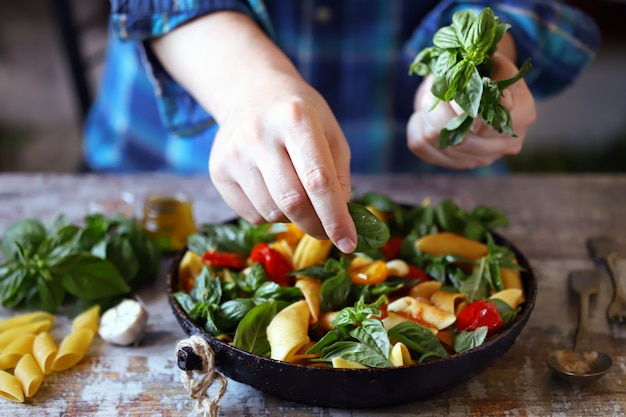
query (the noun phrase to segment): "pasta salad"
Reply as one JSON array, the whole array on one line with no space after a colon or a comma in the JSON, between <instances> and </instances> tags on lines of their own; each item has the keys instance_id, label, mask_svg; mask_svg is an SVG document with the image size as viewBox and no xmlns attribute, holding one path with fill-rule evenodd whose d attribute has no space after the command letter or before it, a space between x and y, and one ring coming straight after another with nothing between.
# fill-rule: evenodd
<instances>
[{"instance_id":1,"label":"pasta salad","mask_svg":"<svg viewBox=\"0 0 626 417\"><path fill-rule=\"evenodd\" d=\"M365 219L374 231L385 225L386 240L351 254L342 254L327 240L316 240L293 225L280 223L253 225L242 219L220 225L202 225L203 233L191 236L179 267L178 291L173 296L184 312L207 333L236 347L269 358L303 365L342 368L371 368L405 366L447 357L476 347L515 322L525 300L520 267L512 250L496 242L492 230L509 225L507 218L495 208L479 206L470 211L462 208L450 199L433 206L427 203L414 207L404 206L381 194L368 193L352 200L368 210L375 220Z\"/></svg>"}]
</instances>

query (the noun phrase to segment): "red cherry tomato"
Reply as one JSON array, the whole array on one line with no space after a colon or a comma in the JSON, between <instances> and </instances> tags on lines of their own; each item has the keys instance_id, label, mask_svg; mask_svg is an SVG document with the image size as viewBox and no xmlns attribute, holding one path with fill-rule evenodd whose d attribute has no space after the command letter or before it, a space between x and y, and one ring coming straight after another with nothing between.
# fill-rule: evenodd
<instances>
[{"instance_id":1,"label":"red cherry tomato","mask_svg":"<svg viewBox=\"0 0 626 417\"><path fill-rule=\"evenodd\" d=\"M409 264L408 263L409 271L405 278L409 279L410 280L418 280L421 282L427 281L429 278L425 271L422 269L416 266Z\"/></svg>"},{"instance_id":2,"label":"red cherry tomato","mask_svg":"<svg viewBox=\"0 0 626 417\"><path fill-rule=\"evenodd\" d=\"M278 251L271 248L266 242L262 242L255 245L252 250L249 257L252 262L259 263L263 265L267 272L268 276L271 281L275 282L281 286L291 286L293 279L289 274L292 270L292 267L288 260Z\"/></svg>"},{"instance_id":3,"label":"red cherry tomato","mask_svg":"<svg viewBox=\"0 0 626 417\"><path fill-rule=\"evenodd\" d=\"M500 315L496 304L490 301L481 299L473 302L464 309L462 311L457 318L457 329L460 330L472 331L480 327L487 326L488 330L488 335L492 334L498 330L503 326L504 322Z\"/></svg>"},{"instance_id":4,"label":"red cherry tomato","mask_svg":"<svg viewBox=\"0 0 626 417\"><path fill-rule=\"evenodd\" d=\"M206 265L214 267L223 267L237 269L243 269L247 266L243 254L238 253L234 252L216 252L215 250L211 249L205 252L202 258L202 262Z\"/></svg>"},{"instance_id":5,"label":"red cherry tomato","mask_svg":"<svg viewBox=\"0 0 626 417\"><path fill-rule=\"evenodd\" d=\"M381 248L383 254L387 260L390 260L398 258L403 241L403 238L398 236L392 236L385 242Z\"/></svg>"}]
</instances>

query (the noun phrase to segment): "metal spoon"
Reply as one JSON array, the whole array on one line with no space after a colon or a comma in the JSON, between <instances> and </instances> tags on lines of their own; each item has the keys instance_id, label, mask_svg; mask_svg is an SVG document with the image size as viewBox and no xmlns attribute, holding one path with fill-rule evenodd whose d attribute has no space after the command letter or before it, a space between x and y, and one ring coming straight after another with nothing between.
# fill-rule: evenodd
<instances>
[{"instance_id":1,"label":"metal spoon","mask_svg":"<svg viewBox=\"0 0 626 417\"><path fill-rule=\"evenodd\" d=\"M547 357L546 361L556 374L568 382L578 384L584 384L592 382L602 377L608 372L612 365L611 357L603 353L590 349L588 324L590 296L598 291L600 278L595 271L576 271L569 274L569 286L573 291L578 293L580 298L579 315L574 348L557 350L553 352Z\"/></svg>"}]
</instances>

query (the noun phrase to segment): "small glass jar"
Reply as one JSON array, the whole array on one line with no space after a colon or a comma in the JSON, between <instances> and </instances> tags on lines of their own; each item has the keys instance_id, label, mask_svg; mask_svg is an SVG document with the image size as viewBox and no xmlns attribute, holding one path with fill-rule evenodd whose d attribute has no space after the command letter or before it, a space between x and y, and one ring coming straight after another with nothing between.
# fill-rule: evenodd
<instances>
[{"instance_id":1,"label":"small glass jar","mask_svg":"<svg viewBox=\"0 0 626 417\"><path fill-rule=\"evenodd\" d=\"M185 248L189 236L196 232L196 228L193 213L192 201L185 193L179 192L174 194L158 193L151 193L146 196L144 200L142 225L148 234L153 237L164 252L174 252Z\"/></svg>"}]
</instances>

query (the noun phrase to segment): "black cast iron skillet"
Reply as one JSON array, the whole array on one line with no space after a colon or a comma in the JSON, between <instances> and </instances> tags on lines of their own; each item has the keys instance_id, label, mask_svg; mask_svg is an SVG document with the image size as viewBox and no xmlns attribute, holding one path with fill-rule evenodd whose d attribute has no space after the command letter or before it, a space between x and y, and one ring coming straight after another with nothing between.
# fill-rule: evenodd
<instances>
[{"instance_id":1,"label":"black cast iron skillet","mask_svg":"<svg viewBox=\"0 0 626 417\"><path fill-rule=\"evenodd\" d=\"M506 330L492 337L479 347L449 357L411 366L370 369L344 369L322 368L299 365L279 361L249 353L216 339L203 331L201 327L193 323L172 296L178 287L178 270L184 251L175 257L168 275L167 283L168 299L175 316L187 335L199 335L206 340L214 351L216 367L226 376L234 380L247 384L268 394L285 399L316 406L343 408L375 408L398 405L431 397L447 390L483 372L494 360L508 351L526 324L535 305L537 290L537 283L530 265L522 253L508 241L499 235L494 235L495 242L513 249L519 263L523 268L522 276L526 301L516 322ZM190 371L194 366L194 352L180 351L179 356L179 368Z\"/></svg>"}]
</instances>

